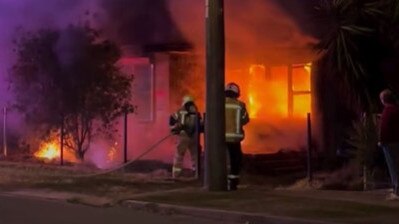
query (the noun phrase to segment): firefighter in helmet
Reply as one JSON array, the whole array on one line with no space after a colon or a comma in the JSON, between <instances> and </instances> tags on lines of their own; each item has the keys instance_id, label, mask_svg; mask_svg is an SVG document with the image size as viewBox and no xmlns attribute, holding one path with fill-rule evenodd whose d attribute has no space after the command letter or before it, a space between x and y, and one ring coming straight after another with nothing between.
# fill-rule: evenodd
<instances>
[{"instance_id":1,"label":"firefighter in helmet","mask_svg":"<svg viewBox=\"0 0 399 224\"><path fill-rule=\"evenodd\" d=\"M183 162L186 151L188 150L190 154L192 167L192 171L195 172L196 171L197 151L199 148L199 142L197 141L199 132L198 128L201 124L201 118L197 108L192 97L188 95L183 97L182 104L181 108L170 116L169 123L170 129L172 133L178 136L178 142L173 163L172 173L172 177L176 178L180 176L183 168Z\"/></svg>"},{"instance_id":2,"label":"firefighter in helmet","mask_svg":"<svg viewBox=\"0 0 399 224\"><path fill-rule=\"evenodd\" d=\"M226 95L225 103L226 129L225 138L230 160L230 169L228 177L228 186L229 190L237 190L237 186L239 183L239 175L241 168L242 157L241 142L244 138L244 133L243 126L249 123L249 117L247 112L245 103L239 100L240 92L239 86L235 83L228 83L225 88L225 97Z\"/></svg>"}]
</instances>

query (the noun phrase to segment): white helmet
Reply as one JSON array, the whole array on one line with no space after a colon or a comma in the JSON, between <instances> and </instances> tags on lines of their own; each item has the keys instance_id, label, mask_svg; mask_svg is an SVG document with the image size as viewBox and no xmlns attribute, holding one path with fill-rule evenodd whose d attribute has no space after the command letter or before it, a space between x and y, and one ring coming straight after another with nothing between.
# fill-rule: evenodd
<instances>
[{"instance_id":1,"label":"white helmet","mask_svg":"<svg viewBox=\"0 0 399 224\"><path fill-rule=\"evenodd\" d=\"M232 82L230 83L228 83L225 88L225 91L230 91L236 93L238 97L240 94L240 89L238 85L236 83Z\"/></svg>"},{"instance_id":2,"label":"white helmet","mask_svg":"<svg viewBox=\"0 0 399 224\"><path fill-rule=\"evenodd\" d=\"M182 100L182 106L183 106L187 103L191 102L195 102L194 101L193 97L189 95L185 95Z\"/></svg>"}]
</instances>

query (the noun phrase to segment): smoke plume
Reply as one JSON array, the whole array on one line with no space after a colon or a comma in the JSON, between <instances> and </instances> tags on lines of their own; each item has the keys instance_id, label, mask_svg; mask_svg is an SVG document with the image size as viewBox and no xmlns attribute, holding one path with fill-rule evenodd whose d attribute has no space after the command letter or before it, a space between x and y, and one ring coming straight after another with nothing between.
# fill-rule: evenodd
<instances>
[{"instance_id":1,"label":"smoke plume","mask_svg":"<svg viewBox=\"0 0 399 224\"><path fill-rule=\"evenodd\" d=\"M168 8L168 0L133 0L101 0L100 3L101 7L106 11L107 21L104 25L104 28L112 35L113 39L117 39L121 44L132 45L139 45L143 46L147 45L166 44L185 42L184 41L182 34L176 25L174 20L172 17Z\"/></svg>"}]
</instances>

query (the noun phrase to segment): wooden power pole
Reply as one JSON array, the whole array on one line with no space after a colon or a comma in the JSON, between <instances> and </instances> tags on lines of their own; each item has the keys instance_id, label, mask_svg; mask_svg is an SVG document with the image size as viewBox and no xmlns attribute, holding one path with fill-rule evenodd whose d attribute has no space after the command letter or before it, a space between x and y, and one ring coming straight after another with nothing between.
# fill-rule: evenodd
<instances>
[{"instance_id":1,"label":"wooden power pole","mask_svg":"<svg viewBox=\"0 0 399 224\"><path fill-rule=\"evenodd\" d=\"M63 116L62 116L60 132L60 165L63 166L64 164L64 139L65 135L64 128L65 120Z\"/></svg>"},{"instance_id":2,"label":"wooden power pole","mask_svg":"<svg viewBox=\"0 0 399 224\"><path fill-rule=\"evenodd\" d=\"M5 106L3 109L3 153L4 157L7 157L8 153L7 140L7 109Z\"/></svg>"},{"instance_id":3,"label":"wooden power pole","mask_svg":"<svg viewBox=\"0 0 399 224\"><path fill-rule=\"evenodd\" d=\"M124 142L124 163L126 164L128 161L128 145L127 147L128 139L128 111L126 108L126 111L124 113L124 136L123 134Z\"/></svg>"},{"instance_id":4,"label":"wooden power pole","mask_svg":"<svg viewBox=\"0 0 399 224\"><path fill-rule=\"evenodd\" d=\"M206 0L206 87L206 97L205 152L205 157L206 161L205 168L205 185L208 190L213 191L227 191L227 185L226 149L225 144L225 97L224 93L225 71L225 44L224 21L224 0Z\"/></svg>"}]
</instances>

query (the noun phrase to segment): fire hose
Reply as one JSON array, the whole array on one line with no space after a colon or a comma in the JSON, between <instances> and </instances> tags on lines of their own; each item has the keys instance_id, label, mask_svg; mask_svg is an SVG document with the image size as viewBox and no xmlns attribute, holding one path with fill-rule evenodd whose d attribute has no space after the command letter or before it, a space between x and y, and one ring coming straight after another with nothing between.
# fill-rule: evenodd
<instances>
[{"instance_id":1,"label":"fire hose","mask_svg":"<svg viewBox=\"0 0 399 224\"><path fill-rule=\"evenodd\" d=\"M119 170L139 160L146 155L151 152L159 145L166 140L172 136L173 136L173 134L169 134L167 135L156 142L152 145L145 149L145 151L134 159L129 161L114 168L113 168L99 172L87 174L79 175L74 175L70 177L77 178L85 178L98 176L108 174Z\"/></svg>"}]
</instances>

